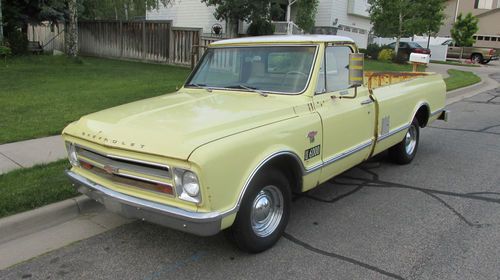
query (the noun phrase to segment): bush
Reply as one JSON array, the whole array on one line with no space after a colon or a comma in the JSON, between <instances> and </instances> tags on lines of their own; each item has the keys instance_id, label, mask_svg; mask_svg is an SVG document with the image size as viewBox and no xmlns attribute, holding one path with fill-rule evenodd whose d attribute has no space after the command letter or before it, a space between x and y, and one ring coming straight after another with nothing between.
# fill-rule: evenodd
<instances>
[{"instance_id":1,"label":"bush","mask_svg":"<svg viewBox=\"0 0 500 280\"><path fill-rule=\"evenodd\" d=\"M0 57L6 57L11 55L12 53L12 52L11 48L10 48L6 46L0 46Z\"/></svg>"},{"instance_id":2,"label":"bush","mask_svg":"<svg viewBox=\"0 0 500 280\"><path fill-rule=\"evenodd\" d=\"M10 47L12 54L16 55L20 55L27 54L28 50L28 39L27 39L25 34L20 31L14 31L9 33L9 35L7 39L8 44Z\"/></svg>"},{"instance_id":3,"label":"bush","mask_svg":"<svg viewBox=\"0 0 500 280\"><path fill-rule=\"evenodd\" d=\"M376 59L378 58L378 55L380 51L380 47L376 44L370 44L367 46L366 53L369 58Z\"/></svg>"},{"instance_id":4,"label":"bush","mask_svg":"<svg viewBox=\"0 0 500 280\"><path fill-rule=\"evenodd\" d=\"M394 51L391 49L382 49L378 55L378 60L389 61L393 60L394 56Z\"/></svg>"},{"instance_id":5,"label":"bush","mask_svg":"<svg viewBox=\"0 0 500 280\"><path fill-rule=\"evenodd\" d=\"M367 49L361 48L357 49L359 50L359 53L363 53L365 58L366 56L367 58Z\"/></svg>"},{"instance_id":6,"label":"bush","mask_svg":"<svg viewBox=\"0 0 500 280\"><path fill-rule=\"evenodd\" d=\"M248 28L247 33L252 36L265 35L272 35L274 32L274 25L269 21L263 20L259 20L257 21L253 21Z\"/></svg>"}]
</instances>

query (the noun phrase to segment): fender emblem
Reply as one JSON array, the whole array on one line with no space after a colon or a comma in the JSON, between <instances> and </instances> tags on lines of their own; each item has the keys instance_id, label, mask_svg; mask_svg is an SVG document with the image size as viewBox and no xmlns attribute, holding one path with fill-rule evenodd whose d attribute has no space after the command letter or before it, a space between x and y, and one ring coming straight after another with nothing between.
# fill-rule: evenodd
<instances>
[{"instance_id":1,"label":"fender emblem","mask_svg":"<svg viewBox=\"0 0 500 280\"><path fill-rule=\"evenodd\" d=\"M307 134L307 138L309 138L310 143L313 143L315 140L315 136L316 136L318 132L316 131L311 131Z\"/></svg>"}]
</instances>

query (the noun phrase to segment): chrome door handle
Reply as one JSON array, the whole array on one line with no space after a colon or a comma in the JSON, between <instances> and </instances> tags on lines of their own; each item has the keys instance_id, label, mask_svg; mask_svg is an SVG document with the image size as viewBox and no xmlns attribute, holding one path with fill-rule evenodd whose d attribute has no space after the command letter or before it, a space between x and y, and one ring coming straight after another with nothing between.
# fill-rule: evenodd
<instances>
[{"instance_id":1,"label":"chrome door handle","mask_svg":"<svg viewBox=\"0 0 500 280\"><path fill-rule=\"evenodd\" d=\"M367 100L365 100L361 102L361 105L367 105L372 103L374 101L370 99Z\"/></svg>"}]
</instances>

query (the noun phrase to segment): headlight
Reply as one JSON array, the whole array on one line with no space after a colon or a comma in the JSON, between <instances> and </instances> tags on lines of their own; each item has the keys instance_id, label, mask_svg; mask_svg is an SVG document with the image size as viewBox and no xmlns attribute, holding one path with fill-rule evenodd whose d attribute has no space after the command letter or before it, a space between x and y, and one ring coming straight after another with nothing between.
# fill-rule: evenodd
<instances>
[{"instance_id":1,"label":"headlight","mask_svg":"<svg viewBox=\"0 0 500 280\"><path fill-rule=\"evenodd\" d=\"M201 202L200 187L198 178L194 172L190 171L184 169L176 168L174 170L174 180L175 182L177 195L180 199L192 202L199 203Z\"/></svg>"},{"instance_id":2,"label":"headlight","mask_svg":"<svg viewBox=\"0 0 500 280\"><path fill-rule=\"evenodd\" d=\"M80 166L75 147L73 143L67 142L66 143L66 150L67 148L69 162L74 166Z\"/></svg>"}]
</instances>

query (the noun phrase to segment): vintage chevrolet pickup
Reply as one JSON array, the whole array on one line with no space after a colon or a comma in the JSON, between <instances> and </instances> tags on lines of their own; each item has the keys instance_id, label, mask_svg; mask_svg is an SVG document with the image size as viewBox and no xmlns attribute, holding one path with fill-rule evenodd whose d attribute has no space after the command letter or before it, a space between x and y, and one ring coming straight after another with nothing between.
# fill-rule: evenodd
<instances>
[{"instance_id":1,"label":"vintage chevrolet pickup","mask_svg":"<svg viewBox=\"0 0 500 280\"><path fill-rule=\"evenodd\" d=\"M104 204L109 210L175 229L203 236L213 235L224 230L240 249L250 252L259 252L269 248L280 238L289 220L292 194L307 191L388 148L390 157L397 163L407 164L416 156L419 140L419 129L438 119L446 120L445 99L445 85L441 76L433 73L363 73L363 60L351 38L327 35L296 36L268 36L223 40L211 44L182 88L173 93L123 105L85 116L67 126L63 132L72 169L67 172L79 191Z\"/></svg>"}]
</instances>

